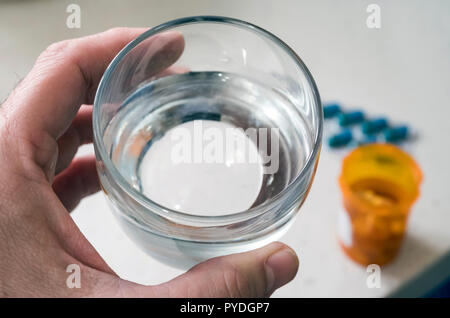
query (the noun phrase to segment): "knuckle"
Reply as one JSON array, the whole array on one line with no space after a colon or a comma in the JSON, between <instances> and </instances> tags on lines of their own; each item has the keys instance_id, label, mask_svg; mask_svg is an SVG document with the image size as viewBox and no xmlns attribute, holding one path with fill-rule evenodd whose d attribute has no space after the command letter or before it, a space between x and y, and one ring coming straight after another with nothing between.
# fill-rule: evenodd
<instances>
[{"instance_id":1,"label":"knuckle","mask_svg":"<svg viewBox=\"0 0 450 318\"><path fill-rule=\"evenodd\" d=\"M66 63L76 63L78 58L77 49L79 47L79 43L78 39L72 39L70 40L65 40L51 44L40 54L36 62L35 67L42 71L48 68L56 65L60 65Z\"/></svg>"},{"instance_id":2,"label":"knuckle","mask_svg":"<svg viewBox=\"0 0 450 318\"><path fill-rule=\"evenodd\" d=\"M0 130L4 138L0 138L0 153L2 153L2 161L8 165L9 171L33 181L41 180L41 176L40 169L46 172L52 170L55 156L58 152L58 145L55 139L45 131L34 131L32 134L21 132L20 126L14 118L12 118L3 124ZM7 149L6 153L3 149ZM36 167L41 168L36 170Z\"/></svg>"},{"instance_id":3,"label":"knuckle","mask_svg":"<svg viewBox=\"0 0 450 318\"><path fill-rule=\"evenodd\" d=\"M6 112L1 114L0 133L2 137L0 140L0 150L5 153L1 158L8 158L10 153L14 153L16 155L14 152L19 146L21 141L18 137L20 129L18 122L16 118L12 116L8 116Z\"/></svg>"},{"instance_id":4,"label":"knuckle","mask_svg":"<svg viewBox=\"0 0 450 318\"><path fill-rule=\"evenodd\" d=\"M73 40L64 40L62 41L53 43L48 46L41 55L40 58L49 58L49 57L53 58L56 56L64 55L66 54L68 50L70 50L73 45Z\"/></svg>"},{"instance_id":5,"label":"knuckle","mask_svg":"<svg viewBox=\"0 0 450 318\"><path fill-rule=\"evenodd\" d=\"M128 29L124 27L114 27L112 28L111 28L104 32L107 34L116 35L122 34L126 32L127 32Z\"/></svg>"}]
</instances>

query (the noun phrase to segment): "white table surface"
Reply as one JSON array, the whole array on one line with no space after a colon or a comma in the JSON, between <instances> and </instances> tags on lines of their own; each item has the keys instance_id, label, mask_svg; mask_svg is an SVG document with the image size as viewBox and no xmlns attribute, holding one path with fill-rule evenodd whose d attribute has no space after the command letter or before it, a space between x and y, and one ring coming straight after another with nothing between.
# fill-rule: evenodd
<instances>
[{"instance_id":1,"label":"white table surface","mask_svg":"<svg viewBox=\"0 0 450 318\"><path fill-rule=\"evenodd\" d=\"M295 280L275 293L278 297L345 297L349 296L378 297L387 295L450 250L450 193L447 183L450 178L449 167L450 107L450 1L332 1L137 1L78 1L82 15L81 29L68 29L65 23L67 15L65 8L73 1L0 1L0 98L5 98L14 85L28 72L39 52L54 41L98 32L114 26L152 26L177 17L204 14L232 16L252 22L274 32L294 48L306 63L315 78L324 101L336 100L349 107L361 107L370 114L386 115L392 119L408 123L418 130L419 138L410 150L420 164L425 174L421 197L414 207L409 222L409 231L400 254L394 263L381 269L381 289L371 289L366 286L367 271L346 258L339 248L336 239L336 213L341 204L337 182L341 154L323 150L313 188L293 227L282 240L294 248L300 257L300 270ZM74 219L88 239L121 277L144 284L160 283L176 276L181 272L157 262L140 251L121 231L107 208L105 198L99 193L83 201L73 213ZM366 28L366 6L375 2L381 6L381 29ZM89 145L79 151L86 153L93 151Z\"/></svg>"}]
</instances>

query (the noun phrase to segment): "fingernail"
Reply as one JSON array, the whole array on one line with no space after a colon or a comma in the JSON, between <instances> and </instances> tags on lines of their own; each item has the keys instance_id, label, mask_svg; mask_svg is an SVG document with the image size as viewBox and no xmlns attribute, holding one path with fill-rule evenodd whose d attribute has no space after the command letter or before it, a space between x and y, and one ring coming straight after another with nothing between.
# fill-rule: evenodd
<instances>
[{"instance_id":1,"label":"fingernail","mask_svg":"<svg viewBox=\"0 0 450 318\"><path fill-rule=\"evenodd\" d=\"M267 258L265 265L266 281L267 282L266 291L266 295L269 296L278 288L284 285L290 281L294 278L297 272L299 263L297 256L293 250L289 248L284 248L277 251Z\"/></svg>"}]
</instances>

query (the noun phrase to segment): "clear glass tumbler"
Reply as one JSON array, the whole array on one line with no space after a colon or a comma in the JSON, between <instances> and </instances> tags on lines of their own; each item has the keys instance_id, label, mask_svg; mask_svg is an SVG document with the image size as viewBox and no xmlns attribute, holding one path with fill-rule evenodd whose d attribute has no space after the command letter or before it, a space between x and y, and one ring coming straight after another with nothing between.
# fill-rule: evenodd
<instances>
[{"instance_id":1,"label":"clear glass tumbler","mask_svg":"<svg viewBox=\"0 0 450 318\"><path fill-rule=\"evenodd\" d=\"M317 165L321 145L323 116L319 94L311 74L296 53L277 37L261 28L246 22L230 18L209 16L200 16L174 20L148 30L126 46L114 59L104 74L95 97L93 118L94 140L100 182L115 215L127 235L150 255L163 262L184 269L211 257L255 249L280 238L292 223L310 188ZM195 120L219 121L244 129L276 129L277 134L262 141L260 134L254 142L262 158L272 158L263 162L264 174L256 201L247 209L226 214L199 215L159 204L143 193L140 166L145 155L170 129ZM145 180L157 187L162 186L156 180ZM271 147L275 141L273 136L277 136L275 153ZM166 188L168 194L177 189Z\"/></svg>"}]
</instances>

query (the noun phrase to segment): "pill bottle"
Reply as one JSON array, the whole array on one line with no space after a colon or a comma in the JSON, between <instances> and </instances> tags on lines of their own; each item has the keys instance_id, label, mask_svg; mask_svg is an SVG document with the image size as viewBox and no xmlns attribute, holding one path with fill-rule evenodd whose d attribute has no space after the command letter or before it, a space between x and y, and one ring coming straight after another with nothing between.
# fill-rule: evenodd
<instances>
[{"instance_id":1,"label":"pill bottle","mask_svg":"<svg viewBox=\"0 0 450 318\"><path fill-rule=\"evenodd\" d=\"M374 143L355 148L343 161L339 183L343 198L344 208L341 212L339 224L339 243L347 255L356 262L364 265L373 264L384 265L394 259L401 245L406 229L408 216L413 204L419 196L419 187L422 180L422 173L419 167L412 157L396 146L389 144Z\"/></svg>"}]
</instances>

